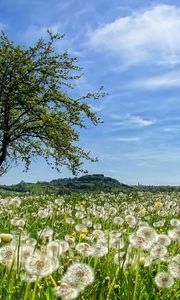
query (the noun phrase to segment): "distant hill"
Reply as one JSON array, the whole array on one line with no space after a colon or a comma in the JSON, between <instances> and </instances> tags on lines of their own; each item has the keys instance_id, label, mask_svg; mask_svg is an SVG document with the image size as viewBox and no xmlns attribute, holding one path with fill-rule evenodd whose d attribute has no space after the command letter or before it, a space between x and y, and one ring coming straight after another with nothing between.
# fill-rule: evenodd
<instances>
[{"instance_id":1,"label":"distant hill","mask_svg":"<svg viewBox=\"0 0 180 300\"><path fill-rule=\"evenodd\" d=\"M129 191L134 189L134 188L122 183L117 180L110 177L107 177L102 174L94 174L92 175L85 175L80 177L68 178L62 178L54 180L50 182L41 182L39 181L35 183L27 183L22 180L19 184L7 186L8 185L0 185L0 189L8 191L23 192L28 192L36 194L47 193L64 194L68 194L72 192L96 192L100 191L107 192L112 192Z\"/></svg>"}]
</instances>

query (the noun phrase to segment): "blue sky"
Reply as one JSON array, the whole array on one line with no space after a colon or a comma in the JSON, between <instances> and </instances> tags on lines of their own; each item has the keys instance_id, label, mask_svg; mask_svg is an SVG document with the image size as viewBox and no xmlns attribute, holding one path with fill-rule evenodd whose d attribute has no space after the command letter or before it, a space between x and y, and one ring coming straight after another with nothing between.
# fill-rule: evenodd
<instances>
[{"instance_id":1,"label":"blue sky","mask_svg":"<svg viewBox=\"0 0 180 300\"><path fill-rule=\"evenodd\" d=\"M79 64L84 68L84 75L77 84L76 91L77 95L85 93L90 90L97 90L102 84L109 95L98 102L92 103L92 107L105 122L97 127L89 125L87 131L81 131L81 145L85 148L91 150L92 155L100 157L98 163L85 163L85 167L92 173L101 173L116 178L122 182L130 184L169 184L180 185L180 34L180 1L116 0L94 0L90 1L76 0L45 0L0 0L0 27L17 43L29 45L36 41L40 36L45 36L47 27L56 32L65 33L65 38L57 46L58 52L68 48L71 54L79 57ZM65 168L60 174L50 169L41 158L33 162L29 173L23 173L21 164L17 167L12 169L0 179L0 183L8 184L23 181L49 180L60 177L72 176Z\"/></svg>"}]
</instances>

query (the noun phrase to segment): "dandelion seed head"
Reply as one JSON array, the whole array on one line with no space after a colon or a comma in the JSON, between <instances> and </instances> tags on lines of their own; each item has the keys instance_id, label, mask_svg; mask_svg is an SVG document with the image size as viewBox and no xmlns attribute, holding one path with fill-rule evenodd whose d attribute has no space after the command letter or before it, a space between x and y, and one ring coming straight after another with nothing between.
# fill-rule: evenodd
<instances>
[{"instance_id":1,"label":"dandelion seed head","mask_svg":"<svg viewBox=\"0 0 180 300\"><path fill-rule=\"evenodd\" d=\"M173 278L170 274L171 273L165 272L159 272L155 277L155 281L156 285L160 288L170 288L172 287L174 283L174 279Z\"/></svg>"},{"instance_id":2,"label":"dandelion seed head","mask_svg":"<svg viewBox=\"0 0 180 300\"><path fill-rule=\"evenodd\" d=\"M47 256L40 253L36 254L34 254L28 257L25 263L25 269L28 274L32 276L34 275L40 277L45 277L51 274L56 270L58 269L59 265L58 261L51 258Z\"/></svg>"},{"instance_id":3,"label":"dandelion seed head","mask_svg":"<svg viewBox=\"0 0 180 300\"><path fill-rule=\"evenodd\" d=\"M76 263L71 266L68 269L66 273L62 279L62 282L64 282L68 284L74 288L79 289L77 290L81 291L87 286L92 284L94 280L94 273L93 269L89 266L85 264L81 263Z\"/></svg>"},{"instance_id":4,"label":"dandelion seed head","mask_svg":"<svg viewBox=\"0 0 180 300\"><path fill-rule=\"evenodd\" d=\"M180 264L174 261L170 263L169 266L169 271L173 278L180 279Z\"/></svg>"},{"instance_id":5,"label":"dandelion seed head","mask_svg":"<svg viewBox=\"0 0 180 300\"><path fill-rule=\"evenodd\" d=\"M64 282L61 282L54 290L54 292L57 297L61 297L64 300L72 300L77 298L79 294L79 291L76 289L72 287L68 284Z\"/></svg>"}]
</instances>

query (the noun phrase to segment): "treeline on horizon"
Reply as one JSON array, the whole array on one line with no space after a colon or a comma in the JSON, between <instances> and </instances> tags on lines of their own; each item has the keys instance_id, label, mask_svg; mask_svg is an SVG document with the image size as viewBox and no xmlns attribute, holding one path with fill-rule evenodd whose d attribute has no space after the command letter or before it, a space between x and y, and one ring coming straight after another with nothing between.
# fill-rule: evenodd
<instances>
[{"instance_id":1,"label":"treeline on horizon","mask_svg":"<svg viewBox=\"0 0 180 300\"><path fill-rule=\"evenodd\" d=\"M154 192L165 192L180 191L180 186L157 186L149 185L151 186L139 185L132 185L134 186L124 184L113 178L104 176L103 174L95 174L91 175L85 175L80 177L68 178L62 178L50 181L50 182L43 181L43 182L39 181L35 183L30 183L22 181L20 183L13 185L0 185L0 190L6 192L30 193L35 194L55 194L59 195L75 193L100 192L114 192L112 193L125 192L147 191Z\"/></svg>"}]
</instances>

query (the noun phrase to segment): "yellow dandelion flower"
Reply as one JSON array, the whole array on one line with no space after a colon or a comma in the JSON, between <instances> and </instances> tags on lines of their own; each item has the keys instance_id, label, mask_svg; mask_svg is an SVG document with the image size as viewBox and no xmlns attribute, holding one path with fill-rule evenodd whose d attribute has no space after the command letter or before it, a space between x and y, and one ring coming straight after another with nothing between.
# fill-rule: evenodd
<instances>
[{"instance_id":1,"label":"yellow dandelion flower","mask_svg":"<svg viewBox=\"0 0 180 300\"><path fill-rule=\"evenodd\" d=\"M141 214L145 214L146 213L146 209L144 208L142 209L140 209L139 212Z\"/></svg>"},{"instance_id":2,"label":"yellow dandelion flower","mask_svg":"<svg viewBox=\"0 0 180 300\"><path fill-rule=\"evenodd\" d=\"M1 237L0 235L2 242L7 243L11 242L13 238L14 237L10 234L1 234Z\"/></svg>"},{"instance_id":3,"label":"yellow dandelion flower","mask_svg":"<svg viewBox=\"0 0 180 300\"><path fill-rule=\"evenodd\" d=\"M82 240L85 236L85 234L84 233L80 233L80 237Z\"/></svg>"},{"instance_id":4,"label":"yellow dandelion flower","mask_svg":"<svg viewBox=\"0 0 180 300\"><path fill-rule=\"evenodd\" d=\"M159 201L157 201L156 203L155 201L154 208L157 209L158 209L162 207L163 203Z\"/></svg>"}]
</instances>

